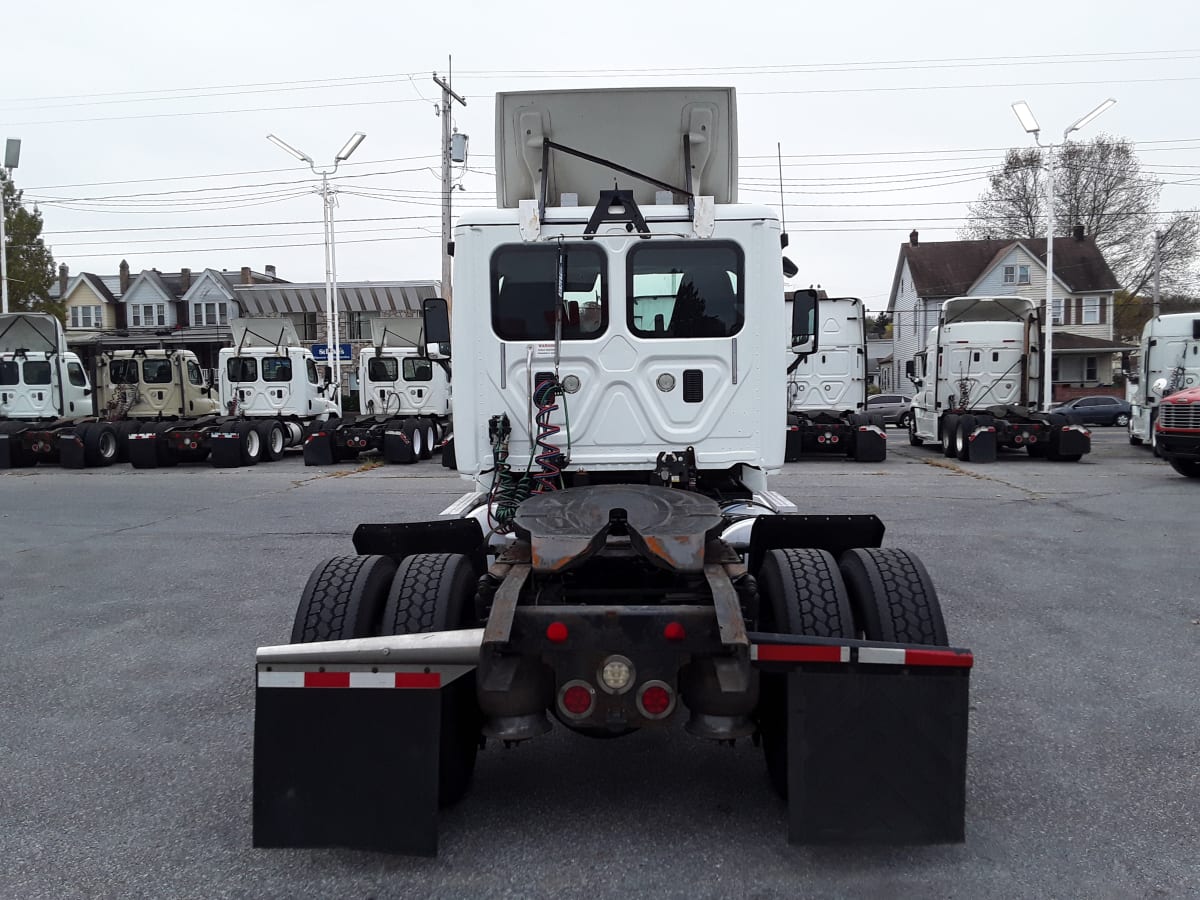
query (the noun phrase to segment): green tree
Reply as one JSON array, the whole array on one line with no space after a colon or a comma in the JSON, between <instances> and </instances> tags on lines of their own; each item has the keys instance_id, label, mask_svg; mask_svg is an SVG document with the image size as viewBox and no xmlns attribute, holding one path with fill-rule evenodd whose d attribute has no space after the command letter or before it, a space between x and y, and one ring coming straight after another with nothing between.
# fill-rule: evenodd
<instances>
[{"instance_id":1,"label":"green tree","mask_svg":"<svg viewBox=\"0 0 1200 900\"><path fill-rule=\"evenodd\" d=\"M41 236L43 225L42 215L35 205L30 211L21 203L22 192L17 190L9 174L0 166L0 189L3 193L9 297L9 307L11 312L32 311L51 313L61 319L66 315L63 304L49 301L48 293L55 280L55 263Z\"/></svg>"},{"instance_id":2,"label":"green tree","mask_svg":"<svg viewBox=\"0 0 1200 900\"><path fill-rule=\"evenodd\" d=\"M1193 214L1158 211L1162 182L1142 172L1132 142L1103 135L1089 142L1068 142L1055 150L1055 211L1056 237L1068 236L1075 225L1084 225L1085 233L1094 239L1120 284L1134 297L1146 291L1153 280L1153 232L1160 232L1160 282L1164 291L1180 289L1196 280L1193 268L1200 250L1200 220ZM970 207L968 223L960 232L962 239L999 238L1045 238L1045 192L1042 147L1008 151L1002 167L989 176L989 189Z\"/></svg>"}]
</instances>

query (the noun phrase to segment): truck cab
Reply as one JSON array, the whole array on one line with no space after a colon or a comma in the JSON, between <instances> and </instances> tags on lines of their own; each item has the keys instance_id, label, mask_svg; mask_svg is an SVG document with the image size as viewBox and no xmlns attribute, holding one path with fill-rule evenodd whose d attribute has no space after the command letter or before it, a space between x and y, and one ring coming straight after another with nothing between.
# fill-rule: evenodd
<instances>
[{"instance_id":1,"label":"truck cab","mask_svg":"<svg viewBox=\"0 0 1200 900\"><path fill-rule=\"evenodd\" d=\"M362 414L381 416L423 416L444 418L449 416L451 392L449 366L445 360L435 362L421 352L420 343L422 320L418 318L398 317L382 317L372 321L372 346L361 350L358 363L359 404Z\"/></svg>"},{"instance_id":2,"label":"truck cab","mask_svg":"<svg viewBox=\"0 0 1200 900\"><path fill-rule=\"evenodd\" d=\"M119 350L102 354L97 363L97 409L109 419L152 419L212 415L220 410L220 402L207 382L195 354L187 350Z\"/></svg>"},{"instance_id":3,"label":"truck cab","mask_svg":"<svg viewBox=\"0 0 1200 900\"><path fill-rule=\"evenodd\" d=\"M1148 321L1144 326L1140 342L1140 365L1136 372L1127 374L1131 386L1127 394L1131 404L1129 443L1136 445L1148 443L1157 451L1156 423L1161 401L1176 392L1200 386L1200 313L1179 313L1158 316Z\"/></svg>"},{"instance_id":4,"label":"truck cab","mask_svg":"<svg viewBox=\"0 0 1200 900\"><path fill-rule=\"evenodd\" d=\"M286 417L307 418L337 414L338 404L327 398L328 385L323 381L312 353L301 345L291 320L281 318L237 319L233 322L235 346L219 351L220 408L227 413L251 417Z\"/></svg>"},{"instance_id":5,"label":"truck cab","mask_svg":"<svg viewBox=\"0 0 1200 900\"><path fill-rule=\"evenodd\" d=\"M56 317L37 313L11 313L0 316L0 420L45 421L91 415L93 410L92 387L79 357L66 349L65 335Z\"/></svg>"}]
</instances>

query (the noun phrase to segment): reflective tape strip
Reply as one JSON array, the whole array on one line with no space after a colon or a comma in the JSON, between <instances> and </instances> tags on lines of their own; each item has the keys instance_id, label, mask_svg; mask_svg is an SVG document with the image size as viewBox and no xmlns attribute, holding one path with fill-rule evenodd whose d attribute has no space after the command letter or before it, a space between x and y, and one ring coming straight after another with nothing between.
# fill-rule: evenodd
<instances>
[{"instance_id":1,"label":"reflective tape strip","mask_svg":"<svg viewBox=\"0 0 1200 900\"><path fill-rule=\"evenodd\" d=\"M850 661L850 648L842 646L784 645L757 644L751 646L751 659L760 661L845 663Z\"/></svg>"},{"instance_id":2,"label":"reflective tape strip","mask_svg":"<svg viewBox=\"0 0 1200 900\"><path fill-rule=\"evenodd\" d=\"M859 662L874 664L887 664L904 665L906 651L901 648L874 648L864 647L859 649L858 656Z\"/></svg>"},{"instance_id":3,"label":"reflective tape strip","mask_svg":"<svg viewBox=\"0 0 1200 900\"><path fill-rule=\"evenodd\" d=\"M216 432L212 434L212 438L219 439L236 440L240 436L236 433L228 432Z\"/></svg>"},{"instance_id":4,"label":"reflective tape strip","mask_svg":"<svg viewBox=\"0 0 1200 900\"><path fill-rule=\"evenodd\" d=\"M750 657L752 661L767 662L855 663L879 665L968 668L973 668L973 655L968 652L962 652L946 649L912 649L889 647L865 647L853 648L841 646L786 644L753 644L750 649Z\"/></svg>"},{"instance_id":5,"label":"reflective tape strip","mask_svg":"<svg viewBox=\"0 0 1200 900\"><path fill-rule=\"evenodd\" d=\"M260 669L257 673L257 686L263 688L337 688L438 689L452 682L473 668L469 666L446 666L433 669L426 667L414 667L404 670L389 669L385 671L345 670L332 671L310 670L268 670Z\"/></svg>"}]
</instances>

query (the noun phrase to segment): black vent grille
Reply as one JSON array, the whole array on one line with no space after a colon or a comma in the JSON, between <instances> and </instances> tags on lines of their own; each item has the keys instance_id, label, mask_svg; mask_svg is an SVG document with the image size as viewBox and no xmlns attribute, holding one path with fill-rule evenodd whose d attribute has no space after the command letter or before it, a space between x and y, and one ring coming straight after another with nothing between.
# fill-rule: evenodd
<instances>
[{"instance_id":1,"label":"black vent grille","mask_svg":"<svg viewBox=\"0 0 1200 900\"><path fill-rule=\"evenodd\" d=\"M704 390L703 379L703 373L699 370L685 370L683 373L683 398L686 403L697 403L702 402Z\"/></svg>"}]
</instances>

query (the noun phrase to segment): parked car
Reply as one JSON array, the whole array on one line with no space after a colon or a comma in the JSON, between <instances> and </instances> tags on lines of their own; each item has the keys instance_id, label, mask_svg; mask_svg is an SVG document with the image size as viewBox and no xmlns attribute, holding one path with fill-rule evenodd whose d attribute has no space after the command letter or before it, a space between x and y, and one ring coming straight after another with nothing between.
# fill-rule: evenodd
<instances>
[{"instance_id":1,"label":"parked car","mask_svg":"<svg viewBox=\"0 0 1200 900\"><path fill-rule=\"evenodd\" d=\"M907 428L910 416L911 398L894 394L878 394L867 398L867 413L882 414L885 424L892 424Z\"/></svg>"},{"instance_id":2,"label":"parked car","mask_svg":"<svg viewBox=\"0 0 1200 900\"><path fill-rule=\"evenodd\" d=\"M1110 396L1084 396L1052 407L1050 411L1068 415L1073 423L1085 425L1127 426L1131 415L1131 404L1125 400Z\"/></svg>"}]
</instances>

